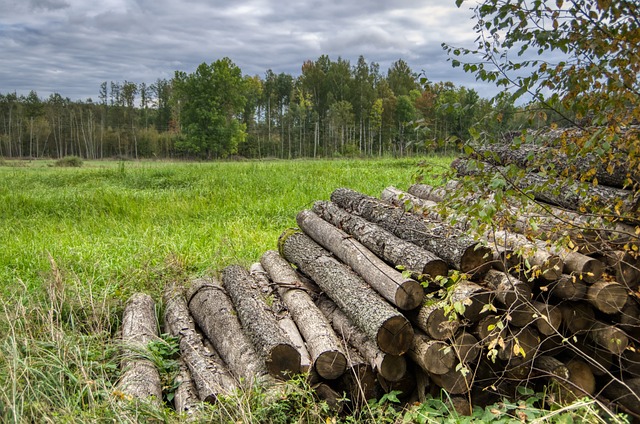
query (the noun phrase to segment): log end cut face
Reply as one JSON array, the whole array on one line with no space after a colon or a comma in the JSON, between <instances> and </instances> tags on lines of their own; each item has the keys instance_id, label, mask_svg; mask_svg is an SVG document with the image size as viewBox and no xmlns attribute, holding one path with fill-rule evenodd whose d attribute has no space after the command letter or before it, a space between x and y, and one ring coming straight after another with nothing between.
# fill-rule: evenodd
<instances>
[{"instance_id":1,"label":"log end cut face","mask_svg":"<svg viewBox=\"0 0 640 424\"><path fill-rule=\"evenodd\" d=\"M564 262L560 256L556 255L551 255L543 263L540 268L540 278L547 281L555 281L561 278L564 266Z\"/></svg>"},{"instance_id":2,"label":"log end cut face","mask_svg":"<svg viewBox=\"0 0 640 424\"><path fill-rule=\"evenodd\" d=\"M439 276L447 276L449 268L446 262L440 259L436 259L438 260L433 260L427 263L424 267L422 273L431 277L432 278Z\"/></svg>"},{"instance_id":3,"label":"log end cut face","mask_svg":"<svg viewBox=\"0 0 640 424\"><path fill-rule=\"evenodd\" d=\"M343 375L347 367L347 361L345 355L339 351L326 351L321 353L315 361L314 366L317 373L323 378L329 380L335 379Z\"/></svg>"},{"instance_id":4,"label":"log end cut face","mask_svg":"<svg viewBox=\"0 0 640 424\"><path fill-rule=\"evenodd\" d=\"M416 308L421 305L424 299L424 290L421 284L414 280L409 279L402 282L402 283L396 292L395 297L395 303L401 310L411 310Z\"/></svg>"},{"instance_id":5,"label":"log end cut face","mask_svg":"<svg viewBox=\"0 0 640 424\"><path fill-rule=\"evenodd\" d=\"M390 382L396 382L401 380L405 375L407 371L407 364L406 360L404 356L390 355L384 355L383 359L379 365L378 369L378 373L385 379Z\"/></svg>"},{"instance_id":6,"label":"log end cut face","mask_svg":"<svg viewBox=\"0 0 640 424\"><path fill-rule=\"evenodd\" d=\"M384 322L378 331L376 341L380 349L384 352L393 355L402 355L411 347L414 336L414 332L412 327L408 320L403 315L395 315Z\"/></svg>"},{"instance_id":7,"label":"log end cut face","mask_svg":"<svg viewBox=\"0 0 640 424\"><path fill-rule=\"evenodd\" d=\"M301 373L301 355L293 346L286 344L281 344L274 347L271 351L270 357L266 358L265 363L267 369L270 375L283 379L287 379L296 374Z\"/></svg>"},{"instance_id":8,"label":"log end cut face","mask_svg":"<svg viewBox=\"0 0 640 424\"><path fill-rule=\"evenodd\" d=\"M476 243L468 247L464 252L460 260L460 271L475 275L484 275L492 266L493 255L490 248Z\"/></svg>"}]
</instances>

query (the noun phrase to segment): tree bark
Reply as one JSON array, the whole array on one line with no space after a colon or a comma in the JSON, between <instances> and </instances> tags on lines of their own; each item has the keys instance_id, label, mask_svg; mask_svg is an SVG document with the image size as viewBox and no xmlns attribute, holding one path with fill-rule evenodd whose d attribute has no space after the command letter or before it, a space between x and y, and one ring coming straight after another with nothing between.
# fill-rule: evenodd
<instances>
[{"instance_id":1,"label":"tree bark","mask_svg":"<svg viewBox=\"0 0 640 424\"><path fill-rule=\"evenodd\" d=\"M518 306L530 301L532 292L529 285L510 275L496 270L489 270L483 280L485 284L493 293L498 301L508 308Z\"/></svg>"},{"instance_id":2,"label":"tree bark","mask_svg":"<svg viewBox=\"0 0 640 424\"><path fill-rule=\"evenodd\" d=\"M141 353L145 352L149 343L158 339L157 326L155 311L155 303L149 295L138 293L130 297L123 312L122 329L122 340L124 347L124 357L121 364L123 372L118 385L121 391L127 395L137 399L150 399L159 404L162 400L162 389L159 372L151 361L142 357Z\"/></svg>"},{"instance_id":3,"label":"tree bark","mask_svg":"<svg viewBox=\"0 0 640 424\"><path fill-rule=\"evenodd\" d=\"M182 288L174 285L168 285L163 292L163 301L165 306L164 321L165 331L175 337L179 337L179 343L182 360L188 368L198 394L199 399L204 402L214 403L219 394L228 394L237 388L237 383L230 374L225 364L215 351L207 351L199 334L197 333L185 299Z\"/></svg>"},{"instance_id":4,"label":"tree bark","mask_svg":"<svg viewBox=\"0 0 640 424\"><path fill-rule=\"evenodd\" d=\"M446 340L454 336L460 325L459 319L451 319L445 315L444 310L446 303L442 301L432 301L424 304L415 311L411 311L406 314L410 321L420 329L425 332L428 337L435 340Z\"/></svg>"},{"instance_id":5,"label":"tree bark","mask_svg":"<svg viewBox=\"0 0 640 424\"><path fill-rule=\"evenodd\" d=\"M600 311L607 314L614 314L622 311L629 298L626 288L616 282L611 282L602 280L588 287L586 297L587 301L589 302Z\"/></svg>"},{"instance_id":6,"label":"tree bark","mask_svg":"<svg viewBox=\"0 0 640 424\"><path fill-rule=\"evenodd\" d=\"M424 334L417 332L414 338L413 344L411 348L407 353L410 358L425 371L431 374L436 374L440 375L451 371L456 364L456 355L453 349L449 344L442 341L434 340L430 339Z\"/></svg>"},{"instance_id":7,"label":"tree bark","mask_svg":"<svg viewBox=\"0 0 640 424\"><path fill-rule=\"evenodd\" d=\"M314 303L311 297L304 291L298 288L291 287L302 287L295 272L288 262L275 251L266 251L261 258L261 263L277 286L282 298L306 341L311 356L314 370L324 379L336 379L346 371L347 359L341 347L340 341L326 318Z\"/></svg>"},{"instance_id":8,"label":"tree bark","mask_svg":"<svg viewBox=\"0 0 640 424\"><path fill-rule=\"evenodd\" d=\"M616 355L621 355L627 347L629 342L628 336L621 330L615 326L606 324L598 321L594 321L589 329L587 334L592 341L599 346Z\"/></svg>"},{"instance_id":9,"label":"tree bark","mask_svg":"<svg viewBox=\"0 0 640 424\"><path fill-rule=\"evenodd\" d=\"M394 382L400 380L406 373L407 365L404 357L385 353L359 328L350 319L332 300L325 296L320 296L317 301L317 306L331 323L336 332L348 343L357 349L360 354L368 361L376 372L389 382Z\"/></svg>"},{"instance_id":10,"label":"tree bark","mask_svg":"<svg viewBox=\"0 0 640 424\"><path fill-rule=\"evenodd\" d=\"M359 327L375 342L381 350L387 353L399 355L407 351L411 344L413 336L413 330L407 319L392 307L361 278L348 267L338 261L328 252L303 233L287 231L281 235L279 242L282 256L297 266L301 271L310 276L349 317Z\"/></svg>"},{"instance_id":11,"label":"tree bark","mask_svg":"<svg viewBox=\"0 0 640 424\"><path fill-rule=\"evenodd\" d=\"M490 249L481 245L471 238L448 225L443 223L425 219L406 213L401 209L387 204L378 199L347 189L336 189L331 196L331 200L340 207L382 227L400 237L430 251L435 252L451 266L466 273L481 275L490 267L491 255Z\"/></svg>"},{"instance_id":12,"label":"tree bark","mask_svg":"<svg viewBox=\"0 0 640 424\"><path fill-rule=\"evenodd\" d=\"M360 410L367 404L368 400L377 398L377 384L376 375L372 367L355 349L348 346L344 343L344 350L347 351L348 363L346 372L340 378L339 384L343 390L342 391L347 393L354 410Z\"/></svg>"},{"instance_id":13,"label":"tree bark","mask_svg":"<svg viewBox=\"0 0 640 424\"><path fill-rule=\"evenodd\" d=\"M567 367L560 361L554 357L550 356L543 355L535 358L533 367L535 371L538 371L541 375L550 377L560 382L569 380L570 373Z\"/></svg>"},{"instance_id":14,"label":"tree bark","mask_svg":"<svg viewBox=\"0 0 640 424\"><path fill-rule=\"evenodd\" d=\"M305 373L309 372L312 366L312 361L302 336L292 316L281 295L277 285L271 281L267 272L260 263L254 263L250 268L250 274L265 293L268 293L265 302L266 304L270 300L272 303L270 308L277 319L278 325L299 353L301 358L301 372Z\"/></svg>"},{"instance_id":15,"label":"tree bark","mask_svg":"<svg viewBox=\"0 0 640 424\"><path fill-rule=\"evenodd\" d=\"M220 355L236 378L243 381L245 385L251 385L257 379L261 379L267 372L264 362L260 358L248 337L244 333L232 303L222 285L215 279L200 279L192 281L187 296L188 305L194 319Z\"/></svg>"},{"instance_id":16,"label":"tree bark","mask_svg":"<svg viewBox=\"0 0 640 424\"><path fill-rule=\"evenodd\" d=\"M434 187L429 185L423 184L414 184L408 188L407 192L415 196L426 200L430 200L436 202L441 202L448 198L449 196L446 188L440 187Z\"/></svg>"},{"instance_id":17,"label":"tree bark","mask_svg":"<svg viewBox=\"0 0 640 424\"><path fill-rule=\"evenodd\" d=\"M331 202L318 201L314 203L313 211L327 221L351 235L375 254L381 258L397 267L401 267L418 276L424 275L433 278L442 275L447 275L448 265L441 259L433 253L400 238L379 226L370 222L359 216L351 214Z\"/></svg>"},{"instance_id":18,"label":"tree bark","mask_svg":"<svg viewBox=\"0 0 640 424\"><path fill-rule=\"evenodd\" d=\"M424 290L420 283L412 279L404 277L400 272L390 267L364 246L344 232L330 224L311 211L303 210L297 216L297 223L302 230L319 244L331 252L344 263L349 266L367 282L370 286L391 303L403 310L409 310L414 309L422 303L424 296Z\"/></svg>"},{"instance_id":19,"label":"tree bark","mask_svg":"<svg viewBox=\"0 0 640 424\"><path fill-rule=\"evenodd\" d=\"M232 265L225 268L222 272L222 281L225 288L236 308L241 325L247 332L257 351L263 359L269 374L277 378L284 379L288 378L295 374L300 373L301 367L301 356L292 343L280 328L272 312L261 297L258 286L246 269L238 265Z\"/></svg>"},{"instance_id":20,"label":"tree bark","mask_svg":"<svg viewBox=\"0 0 640 424\"><path fill-rule=\"evenodd\" d=\"M180 370L176 378L176 388L173 401L176 412L180 414L192 415L197 409L200 401L198 393L191 377L189 369L182 358L179 361Z\"/></svg>"}]
</instances>

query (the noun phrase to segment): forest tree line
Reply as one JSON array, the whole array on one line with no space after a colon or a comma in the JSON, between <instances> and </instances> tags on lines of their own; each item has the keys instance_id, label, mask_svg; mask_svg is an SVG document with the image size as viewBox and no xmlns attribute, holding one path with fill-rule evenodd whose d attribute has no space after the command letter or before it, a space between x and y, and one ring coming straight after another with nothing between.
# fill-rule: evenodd
<instances>
[{"instance_id":1,"label":"forest tree line","mask_svg":"<svg viewBox=\"0 0 640 424\"><path fill-rule=\"evenodd\" d=\"M209 64L203 63L192 73L177 71L172 79L159 79L152 83L104 82L100 85L97 100L73 101L56 93L43 100L33 90L26 96L13 93L0 94L0 157L30 158L76 156L91 159L112 158L223 158L236 155L252 158L275 157L280 158L395 155L399 156L424 153L439 149L453 149L446 140L469 139L469 128L482 117L499 108L500 119L491 120L485 129L496 134L518 127L517 108L510 104L498 105L480 97L476 91L447 82L432 83L417 74L400 58L383 75L377 63L369 63L361 56L355 65L341 58L334 61L324 54L316 60L303 63L299 77L267 70L263 77L245 75L230 59L224 58Z\"/></svg>"}]
</instances>

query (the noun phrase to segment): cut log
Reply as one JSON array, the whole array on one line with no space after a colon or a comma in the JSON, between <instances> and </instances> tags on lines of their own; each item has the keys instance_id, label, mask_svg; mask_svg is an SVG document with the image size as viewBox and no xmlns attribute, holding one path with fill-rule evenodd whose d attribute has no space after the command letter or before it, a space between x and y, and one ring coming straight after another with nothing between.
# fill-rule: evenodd
<instances>
[{"instance_id":1,"label":"cut log","mask_svg":"<svg viewBox=\"0 0 640 424\"><path fill-rule=\"evenodd\" d=\"M529 285L512 276L496 270L489 270L484 277L484 282L493 293L498 301L508 308L511 307L521 305L527 302L531 299L531 289Z\"/></svg>"},{"instance_id":2,"label":"cut log","mask_svg":"<svg viewBox=\"0 0 640 424\"><path fill-rule=\"evenodd\" d=\"M401 400L408 400L416 388L417 381L416 377L417 371L409 368L406 373L398 381L389 381L379 375L378 380L380 386L385 393L389 393L395 391L399 392L398 397ZM412 367L417 367L417 365L411 363Z\"/></svg>"},{"instance_id":3,"label":"cut log","mask_svg":"<svg viewBox=\"0 0 640 424\"><path fill-rule=\"evenodd\" d=\"M542 291L548 293L555 298L563 300L573 300L577 301L586 298L587 287L584 281L579 281L577 278L564 274L556 281L547 283L546 285L540 287Z\"/></svg>"},{"instance_id":4,"label":"cut log","mask_svg":"<svg viewBox=\"0 0 640 424\"><path fill-rule=\"evenodd\" d=\"M497 245L513 251L521 258L521 263L519 272L523 273L526 278L540 278L546 281L555 281L561 277L564 263L560 257L535 244L530 241L523 235L500 230L489 235L489 240Z\"/></svg>"},{"instance_id":5,"label":"cut log","mask_svg":"<svg viewBox=\"0 0 640 424\"><path fill-rule=\"evenodd\" d=\"M516 359L530 360L536 356L540 345L541 340L537 331L533 327L517 328L508 327L506 334L509 334L504 340L504 346L501 346L498 350L498 356L500 359L508 361L512 359Z\"/></svg>"},{"instance_id":6,"label":"cut log","mask_svg":"<svg viewBox=\"0 0 640 424\"><path fill-rule=\"evenodd\" d=\"M318 201L314 203L313 211L327 221L351 235L375 254L381 258L397 267L410 271L418 278L423 275L431 278L447 275L448 267L446 263L433 253L400 238L379 226L370 222L359 216L351 214L331 202Z\"/></svg>"},{"instance_id":7,"label":"cut log","mask_svg":"<svg viewBox=\"0 0 640 424\"><path fill-rule=\"evenodd\" d=\"M358 241L321 218L313 212L308 210L303 210L298 214L296 219L300 228L320 245L331 252L344 263L348 265L357 273L373 288L387 300L402 310L409 310L414 309L422 303L424 296L424 291L420 283L412 279L404 277L402 273L390 267Z\"/></svg>"},{"instance_id":8,"label":"cut log","mask_svg":"<svg viewBox=\"0 0 640 424\"><path fill-rule=\"evenodd\" d=\"M517 182L518 188L532 193L536 199L564 208L572 210L586 210L599 209L600 214L604 211L622 217L628 217L637 216L638 206L634 200L633 192L626 190L603 186L586 185L571 179L566 179L562 181L556 181L540 174L532 173L526 173ZM451 166L460 175L474 175L478 173L478 166L470 166L470 160L459 158L452 162ZM495 173L499 172L507 173L506 168L493 166L485 162L483 166L485 171ZM612 205L617 205L617 208L612 208Z\"/></svg>"},{"instance_id":9,"label":"cut log","mask_svg":"<svg viewBox=\"0 0 640 424\"><path fill-rule=\"evenodd\" d=\"M460 325L460 321L452 317L446 316L444 310L446 303L442 301L428 301L415 311L411 311L406 314L410 321L420 329L425 332L428 337L435 340L446 340L454 336Z\"/></svg>"},{"instance_id":10,"label":"cut log","mask_svg":"<svg viewBox=\"0 0 640 424\"><path fill-rule=\"evenodd\" d=\"M431 379L450 394L457 395L463 394L469 392L473 383L473 372L465 372L462 370L456 370L454 365L452 370L444 374L439 375L435 374L430 374Z\"/></svg>"},{"instance_id":11,"label":"cut log","mask_svg":"<svg viewBox=\"0 0 640 424\"><path fill-rule=\"evenodd\" d=\"M394 382L399 380L406 374L407 366L405 358L402 356L393 355L382 352L374 342L359 328L354 324L345 313L341 311L335 303L326 296L320 296L317 301L317 306L328 319L335 330L343 339L357 350L371 365L378 374L389 382Z\"/></svg>"},{"instance_id":12,"label":"cut log","mask_svg":"<svg viewBox=\"0 0 640 424\"><path fill-rule=\"evenodd\" d=\"M225 288L236 308L241 325L246 330L256 349L263 359L269 374L277 378L284 379L301 372L301 356L293 344L279 327L275 318L261 297L257 284L246 269L238 265L232 265L225 268L222 272L222 281Z\"/></svg>"},{"instance_id":13,"label":"cut log","mask_svg":"<svg viewBox=\"0 0 640 424\"><path fill-rule=\"evenodd\" d=\"M569 372L569 377L568 381L559 383L562 388L561 393L563 397L562 401L569 402L573 402L578 399L588 396L594 395L596 390L596 382L595 377L589 365L585 362L579 359L573 359L564 364Z\"/></svg>"},{"instance_id":14,"label":"cut log","mask_svg":"<svg viewBox=\"0 0 640 424\"><path fill-rule=\"evenodd\" d=\"M503 246L499 246L494 244L495 245L490 245L493 253L493 267L501 272L517 274L517 267L521 261L516 253L513 248L508 248Z\"/></svg>"},{"instance_id":15,"label":"cut log","mask_svg":"<svg viewBox=\"0 0 640 424\"><path fill-rule=\"evenodd\" d=\"M473 282L464 279L458 281L451 290L450 295L450 301L455 304L455 303L460 302L464 307L464 312L462 313L463 317L471 322L477 322L483 315L483 309L490 301L490 294L486 289Z\"/></svg>"},{"instance_id":16,"label":"cut log","mask_svg":"<svg viewBox=\"0 0 640 424\"><path fill-rule=\"evenodd\" d=\"M623 308L618 318L616 321L621 329L632 338L636 340L640 340L640 305L634 299L630 299Z\"/></svg>"},{"instance_id":17,"label":"cut log","mask_svg":"<svg viewBox=\"0 0 640 424\"><path fill-rule=\"evenodd\" d=\"M589 287L587 291L586 300L589 302L600 311L609 314L621 312L629 297L627 293L627 289L622 285L615 282L611 282L602 280L597 282Z\"/></svg>"},{"instance_id":18,"label":"cut log","mask_svg":"<svg viewBox=\"0 0 640 424\"><path fill-rule=\"evenodd\" d=\"M135 399L148 400L158 403L162 401L162 387L159 373L154 364L142 356L150 342L158 340L157 323L155 312L155 302L148 294L136 293L129 298L124 309L122 323L122 340L124 349L121 367L123 371L118 386L123 393Z\"/></svg>"},{"instance_id":19,"label":"cut log","mask_svg":"<svg viewBox=\"0 0 640 424\"><path fill-rule=\"evenodd\" d=\"M633 379L628 379L623 382L615 380L610 381L603 389L604 394L608 399L621 405L636 414L640 414L640 378L631 378Z\"/></svg>"},{"instance_id":20,"label":"cut log","mask_svg":"<svg viewBox=\"0 0 640 424\"><path fill-rule=\"evenodd\" d=\"M569 334L572 335L590 329L595 321L595 314L592 307L588 304L583 302L565 302L559 305L559 307L562 314L562 320Z\"/></svg>"},{"instance_id":21,"label":"cut log","mask_svg":"<svg viewBox=\"0 0 640 424\"><path fill-rule=\"evenodd\" d=\"M466 273L481 275L489 268L492 258L490 249L458 231L445 223L428 220L406 213L401 209L387 204L381 200L347 189L336 189L331 196L331 200L340 207L379 225L399 237L409 241L432 252L435 252L451 266Z\"/></svg>"},{"instance_id":22,"label":"cut log","mask_svg":"<svg viewBox=\"0 0 640 424\"><path fill-rule=\"evenodd\" d=\"M455 353L458 362L463 364L474 363L478 360L482 352L482 348L477 338L471 334L463 331L455 337L451 343Z\"/></svg>"},{"instance_id":23,"label":"cut log","mask_svg":"<svg viewBox=\"0 0 640 424\"><path fill-rule=\"evenodd\" d=\"M534 362L533 369L541 374L541 375L550 377L554 380L562 382L569 380L570 373L567 367L559 360L554 357L543 355L535 358Z\"/></svg>"},{"instance_id":24,"label":"cut log","mask_svg":"<svg viewBox=\"0 0 640 424\"><path fill-rule=\"evenodd\" d=\"M323 382L319 382L321 383L314 384L312 388L319 400L326 402L327 406L338 415L341 414L344 408L345 399L343 394L339 393L333 389L330 385Z\"/></svg>"},{"instance_id":25,"label":"cut log","mask_svg":"<svg viewBox=\"0 0 640 424\"><path fill-rule=\"evenodd\" d=\"M174 285L168 285L163 292L163 301L165 306L164 319L165 331L175 337L179 337L179 344L182 360L188 368L199 398L203 402L215 403L219 394L228 394L237 388L237 384L231 375L217 352L206 350L201 338L197 332L191 316L181 287Z\"/></svg>"},{"instance_id":26,"label":"cut log","mask_svg":"<svg viewBox=\"0 0 640 424\"><path fill-rule=\"evenodd\" d=\"M257 379L263 378L267 372L264 362L260 358L249 338L244 333L232 303L222 285L214 278L208 279L199 279L192 281L187 294L187 299L190 311L195 321L213 345L233 374L239 380L243 380L244 384L251 385Z\"/></svg>"},{"instance_id":27,"label":"cut log","mask_svg":"<svg viewBox=\"0 0 640 424\"><path fill-rule=\"evenodd\" d=\"M377 398L377 384L376 375L371 365L354 349L345 345L344 343L343 350L347 351L348 363L347 370L341 377L339 383L342 392L346 392L349 399L350 399L353 410L360 410L366 405L369 400Z\"/></svg>"},{"instance_id":28,"label":"cut log","mask_svg":"<svg viewBox=\"0 0 640 424\"><path fill-rule=\"evenodd\" d=\"M598 377L611 376L611 371L614 365L614 355L609 351L598 346L589 340L580 337L571 347L573 355L571 359L577 359L585 361L589 366L593 374ZM615 358L615 362L618 363L618 358Z\"/></svg>"},{"instance_id":29,"label":"cut log","mask_svg":"<svg viewBox=\"0 0 640 424\"><path fill-rule=\"evenodd\" d=\"M348 267L338 261L328 252L303 233L287 231L279 238L279 244L282 256L297 266L301 271L310 276L349 317L362 330L374 341L383 352L399 355L407 351L411 344L413 337L413 330L407 319L390 305L361 278Z\"/></svg>"},{"instance_id":30,"label":"cut log","mask_svg":"<svg viewBox=\"0 0 640 424\"><path fill-rule=\"evenodd\" d=\"M629 342L628 337L624 332L615 326L606 324L598 321L594 321L589 329L588 336L595 344L616 355L621 355L627 347Z\"/></svg>"},{"instance_id":31,"label":"cut log","mask_svg":"<svg viewBox=\"0 0 640 424\"><path fill-rule=\"evenodd\" d=\"M602 258L615 275L616 277L616 281L630 289L636 289L640 283L640 256L636 257L627 251L612 251L608 252L602 252Z\"/></svg>"},{"instance_id":32,"label":"cut log","mask_svg":"<svg viewBox=\"0 0 640 424\"><path fill-rule=\"evenodd\" d=\"M559 307L542 302L534 301L532 305L537 315L535 322L537 329L542 335L547 336L557 334L561 328L562 320L562 313Z\"/></svg>"},{"instance_id":33,"label":"cut log","mask_svg":"<svg viewBox=\"0 0 640 424\"><path fill-rule=\"evenodd\" d=\"M179 359L179 372L175 379L176 388L174 393L174 397L173 401L176 412L180 414L192 415L198 408L200 401L196 388L191 377L189 369L183 359Z\"/></svg>"},{"instance_id":34,"label":"cut log","mask_svg":"<svg viewBox=\"0 0 640 424\"><path fill-rule=\"evenodd\" d=\"M275 251L266 251L261 258L261 262L276 285L281 296L306 341L308 349L312 358L313 367L322 378L329 379L336 379L346 371L347 361L339 340L327 319L316 306L310 296L305 291L292 287L301 287L302 283L298 281L297 275L289 263Z\"/></svg>"},{"instance_id":35,"label":"cut log","mask_svg":"<svg viewBox=\"0 0 640 424\"><path fill-rule=\"evenodd\" d=\"M429 185L423 184L412 184L407 191L408 193L420 198L437 202L441 202L449 197L447 189L443 187L434 187Z\"/></svg>"},{"instance_id":36,"label":"cut log","mask_svg":"<svg viewBox=\"0 0 640 424\"><path fill-rule=\"evenodd\" d=\"M270 307L276 317L279 327L291 342L300 355L301 364L300 369L302 373L308 373L312 366L312 361L302 336L287 307L278 290L277 285L270 280L269 276L260 263L253 263L250 268L250 274L262 289L264 293L267 287L268 298L265 299L265 303L273 302ZM290 265L284 261L287 266Z\"/></svg>"},{"instance_id":37,"label":"cut log","mask_svg":"<svg viewBox=\"0 0 640 424\"><path fill-rule=\"evenodd\" d=\"M412 347L407 353L412 360L425 371L431 374L445 374L453 369L456 364L456 355L453 349L449 344L442 341L434 340L430 339L424 334L417 332L414 338Z\"/></svg>"}]
</instances>

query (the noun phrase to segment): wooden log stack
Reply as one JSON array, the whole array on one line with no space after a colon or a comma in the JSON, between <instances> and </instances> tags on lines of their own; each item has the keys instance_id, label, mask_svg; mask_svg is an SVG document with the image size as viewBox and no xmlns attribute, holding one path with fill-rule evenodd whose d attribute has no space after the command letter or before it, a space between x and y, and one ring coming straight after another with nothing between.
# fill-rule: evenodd
<instances>
[{"instance_id":1,"label":"wooden log stack","mask_svg":"<svg viewBox=\"0 0 640 424\"><path fill-rule=\"evenodd\" d=\"M591 252L589 256L552 247L544 241L515 233L515 228L502 229L490 235L465 233L441 217L438 202L446 199L446 190L414 186L409 194L391 188L382 196L385 201L346 189L336 189L328 201L317 201L311 210L301 211L297 218L299 229L284 230L278 241L279 251L267 251L249 271L236 264L222 270L221 283L215 278L193 280L185 292L172 286L165 291L165 329L179 337L184 371L179 375L187 390L186 403L176 407L188 411L194 396L208 402L256 380L273 387L295 373L306 373L317 393L335 404L344 391L355 409L385 391L402 390L406 399L422 399L427 388L434 394L441 389L480 403L497 400L491 396L515 395L517 386L554 383L565 400L589 395L619 405L621 411L640 417L640 398L636 390L640 376L640 304L638 260L632 251Z\"/></svg>"}]
</instances>

